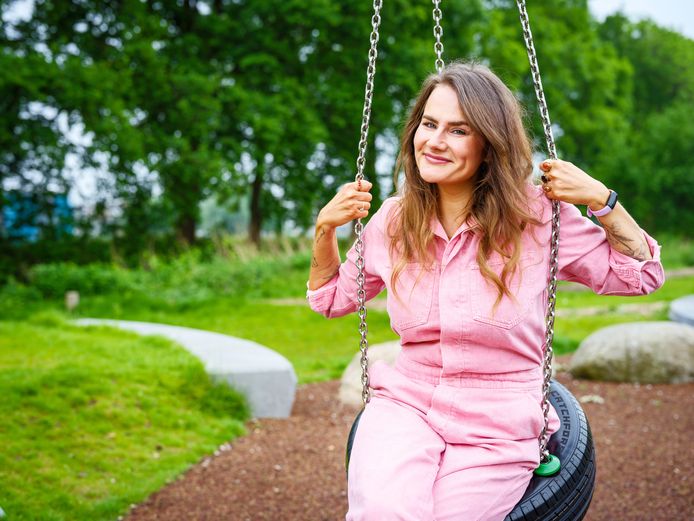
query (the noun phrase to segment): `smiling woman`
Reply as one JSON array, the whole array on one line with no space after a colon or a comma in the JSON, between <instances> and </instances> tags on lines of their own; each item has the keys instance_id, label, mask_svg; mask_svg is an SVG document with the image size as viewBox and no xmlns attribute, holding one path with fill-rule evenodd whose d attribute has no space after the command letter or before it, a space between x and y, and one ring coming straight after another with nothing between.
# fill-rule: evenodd
<instances>
[{"instance_id":1,"label":"smiling woman","mask_svg":"<svg viewBox=\"0 0 694 521\"><path fill-rule=\"evenodd\" d=\"M398 250L403 256L395 263L394 280L398 276L404 262L412 262L416 257L427 264L432 261L429 245L433 234L417 223L435 218L439 221L447 239L452 239L461 226L477 229L481 247L476 254L481 273L497 287L499 300L507 291L508 278L517 270L522 222L537 223L537 216L528 211L525 187L532 168L530 142L520 119L521 109L515 97L499 78L485 67L473 64L452 64L442 78L432 76L425 81L404 130L396 171L395 186L400 173L404 174L406 187L402 194L402 226L392 226L391 251ZM508 259L500 277L487 265L492 252L504 254Z\"/></svg>"},{"instance_id":2,"label":"smiling woman","mask_svg":"<svg viewBox=\"0 0 694 521\"><path fill-rule=\"evenodd\" d=\"M658 243L637 226L612 195L606 205L607 187L572 164L558 160L544 163L544 191L531 184L531 144L522 122L520 105L510 90L487 67L473 63L451 63L425 81L405 125L395 174L405 178L399 193L383 202L341 264L333 228L369 213L371 185L364 180L345 185L319 213L307 296L311 309L331 318L357 311L360 299L369 300L385 289L392 329L401 337L402 349L393 368L377 362L369 367L370 398L361 415L351 451L348 474L349 521L376 519L448 520L467 519L502 520L522 498L543 452L543 464L558 469L537 441L560 430L560 418L552 405L543 403L543 339L553 228L553 200L559 201L563 246L552 262L559 279L579 282L602 294L637 295L655 291L664 281ZM600 219L604 229L585 219L573 204L587 204Z\"/></svg>"}]
</instances>

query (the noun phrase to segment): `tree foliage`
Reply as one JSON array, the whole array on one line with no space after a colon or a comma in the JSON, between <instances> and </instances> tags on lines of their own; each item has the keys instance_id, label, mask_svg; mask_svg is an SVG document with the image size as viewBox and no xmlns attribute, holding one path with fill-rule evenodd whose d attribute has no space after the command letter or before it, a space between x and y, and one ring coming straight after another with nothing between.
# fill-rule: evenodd
<instances>
[{"instance_id":1,"label":"tree foliage","mask_svg":"<svg viewBox=\"0 0 694 521\"><path fill-rule=\"evenodd\" d=\"M46 214L54 193L66 193L75 182L66 174L65 163L71 153L82 166L108 170L114 183L103 188L87 222L76 223L87 233L111 233L118 248L134 255L146 248L157 233L170 233L191 244L195 239L201 201L208 198L245 200L250 211L249 237L258 242L262 229L282 230L288 221L304 228L339 185L354 178L363 104L372 3L320 0L84 0L78 1L35 0L32 15L26 20L2 19L0 64L0 182L31 195ZM624 195L623 202L646 229L690 233L694 222L681 211L692 206L693 125L687 117L694 107L694 42L649 21L632 22L618 13L599 23L591 17L585 0L558 0L551 3L531 3L529 11L541 71L560 155L580 165ZM373 188L378 203L392 173L375 160L394 154L405 113L424 77L433 71L432 7L428 2L384 1L366 170L367 178L382 180ZM474 58L489 64L516 92L528 109L528 121L540 152L544 141L514 0L451 0L443 5L444 58ZM116 221L103 210L117 200L123 217ZM66 129L80 129L87 138L82 143L66 138ZM49 219L44 227L47 238L53 228ZM5 13L15 2L2 2Z\"/></svg>"}]
</instances>

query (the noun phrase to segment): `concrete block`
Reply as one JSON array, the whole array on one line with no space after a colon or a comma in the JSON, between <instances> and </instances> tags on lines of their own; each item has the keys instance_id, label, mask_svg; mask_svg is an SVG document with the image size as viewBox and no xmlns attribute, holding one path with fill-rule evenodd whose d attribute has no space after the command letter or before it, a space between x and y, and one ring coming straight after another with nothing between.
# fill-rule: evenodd
<instances>
[{"instance_id":1,"label":"concrete block","mask_svg":"<svg viewBox=\"0 0 694 521\"><path fill-rule=\"evenodd\" d=\"M670 305L669 316L670 320L689 325L694 326L694 295L688 295L672 301Z\"/></svg>"}]
</instances>

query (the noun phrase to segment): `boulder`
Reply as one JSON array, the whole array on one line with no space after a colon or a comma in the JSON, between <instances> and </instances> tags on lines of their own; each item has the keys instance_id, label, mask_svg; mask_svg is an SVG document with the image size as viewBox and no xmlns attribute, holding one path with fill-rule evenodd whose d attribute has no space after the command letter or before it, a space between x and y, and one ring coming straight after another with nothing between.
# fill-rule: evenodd
<instances>
[{"instance_id":1,"label":"boulder","mask_svg":"<svg viewBox=\"0 0 694 521\"><path fill-rule=\"evenodd\" d=\"M694 327L683 324L664 322L641 322L613 325L597 331L588 337L582 342L572 358L569 370L574 377L596 380L641 383L682 383L691 382L694 378Z\"/></svg>"},{"instance_id":2,"label":"boulder","mask_svg":"<svg viewBox=\"0 0 694 521\"><path fill-rule=\"evenodd\" d=\"M670 307L669 316L670 320L692 326L694 326L694 295L687 295L689 296L682 297L671 302Z\"/></svg>"},{"instance_id":3,"label":"boulder","mask_svg":"<svg viewBox=\"0 0 694 521\"><path fill-rule=\"evenodd\" d=\"M348 405L358 407L362 406L361 359L361 352L357 352L343 373L339 393L339 398L342 403ZM392 367L401 349L400 341L393 341L384 343L371 345L368 348L368 366L370 367L373 362L379 360L383 360Z\"/></svg>"}]
</instances>

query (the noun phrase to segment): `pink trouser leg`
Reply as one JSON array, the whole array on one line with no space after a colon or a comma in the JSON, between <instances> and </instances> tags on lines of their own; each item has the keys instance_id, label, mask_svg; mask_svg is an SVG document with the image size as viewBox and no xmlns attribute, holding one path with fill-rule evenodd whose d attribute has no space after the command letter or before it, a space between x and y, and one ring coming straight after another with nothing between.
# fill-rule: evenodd
<instances>
[{"instance_id":1,"label":"pink trouser leg","mask_svg":"<svg viewBox=\"0 0 694 521\"><path fill-rule=\"evenodd\" d=\"M348 478L349 510L346 517L347 521L430 521L434 519L434 509L432 491L445 443L438 434L431 429L420 411L407 405L375 396L371 398L361 418L350 459Z\"/></svg>"},{"instance_id":2,"label":"pink trouser leg","mask_svg":"<svg viewBox=\"0 0 694 521\"><path fill-rule=\"evenodd\" d=\"M376 362L371 369L372 397L361 418L351 456L348 480L349 510L346 521L502 521L523 495L539 461L538 436L541 428L540 387L532 382L509 382L485 378L464 380L461 385L438 385L411 378ZM559 429L559 418L550 414L549 433Z\"/></svg>"},{"instance_id":3,"label":"pink trouser leg","mask_svg":"<svg viewBox=\"0 0 694 521\"><path fill-rule=\"evenodd\" d=\"M435 482L433 493L434 499L434 518L438 521L502 521L518 502L523 495L532 476L532 468L518 463L507 463L489 464L489 450L482 446L462 445L453 445L447 444L439 473Z\"/></svg>"}]
</instances>

